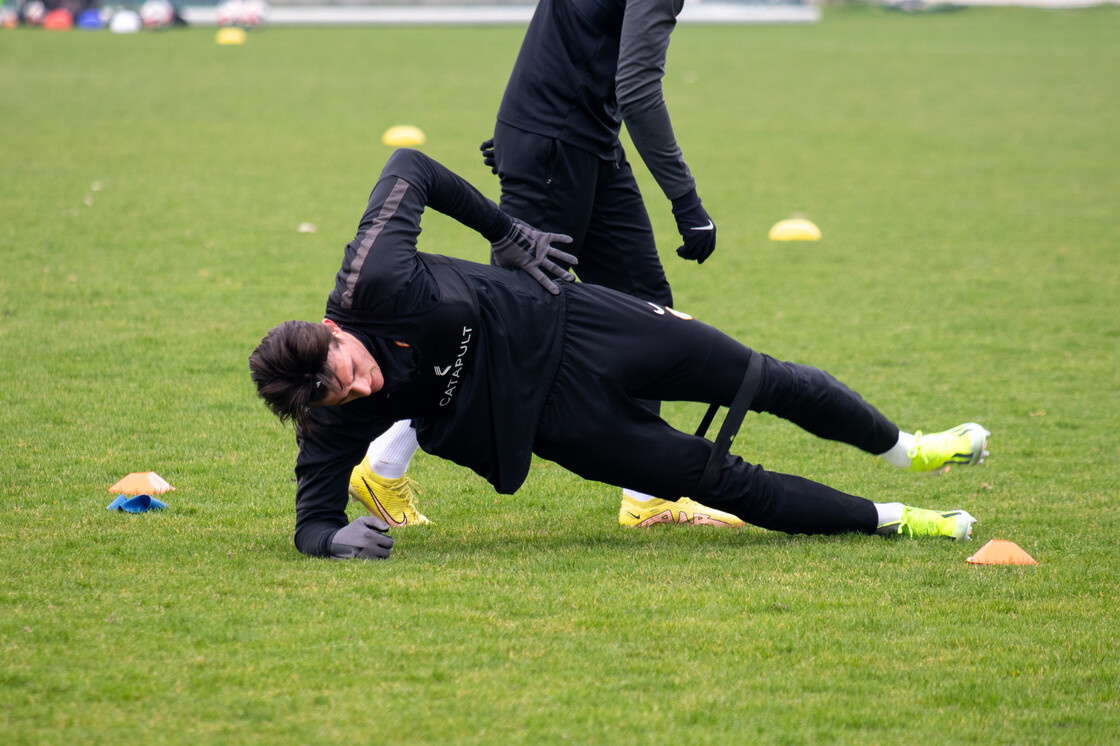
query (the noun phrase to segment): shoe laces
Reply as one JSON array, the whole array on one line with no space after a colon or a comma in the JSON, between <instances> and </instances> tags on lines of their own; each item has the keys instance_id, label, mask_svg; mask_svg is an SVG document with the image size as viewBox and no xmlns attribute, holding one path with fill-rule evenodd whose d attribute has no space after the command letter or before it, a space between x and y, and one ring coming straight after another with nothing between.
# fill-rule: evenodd
<instances>
[{"instance_id":1,"label":"shoe laces","mask_svg":"<svg viewBox=\"0 0 1120 746\"><path fill-rule=\"evenodd\" d=\"M921 430L917 430L914 434L915 440L915 445L907 451L907 457L911 459L911 460L915 458L920 450L923 434Z\"/></svg>"},{"instance_id":2,"label":"shoe laces","mask_svg":"<svg viewBox=\"0 0 1120 746\"><path fill-rule=\"evenodd\" d=\"M411 477L406 476L399 480L387 480L387 488L394 496L411 505L415 496L420 494L420 488L418 483L414 481Z\"/></svg>"},{"instance_id":3,"label":"shoe laces","mask_svg":"<svg viewBox=\"0 0 1120 746\"><path fill-rule=\"evenodd\" d=\"M911 537L918 536L932 536L938 534L937 524L938 514L933 511L911 508L904 511L899 525L899 534L905 534ZM924 523L925 532L921 532L917 529Z\"/></svg>"}]
</instances>

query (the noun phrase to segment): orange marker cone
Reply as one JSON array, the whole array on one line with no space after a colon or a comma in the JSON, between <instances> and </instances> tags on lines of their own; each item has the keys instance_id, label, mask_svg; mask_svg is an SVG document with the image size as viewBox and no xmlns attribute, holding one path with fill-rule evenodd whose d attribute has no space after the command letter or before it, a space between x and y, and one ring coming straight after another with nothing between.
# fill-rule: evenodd
<instances>
[{"instance_id":1,"label":"orange marker cone","mask_svg":"<svg viewBox=\"0 0 1120 746\"><path fill-rule=\"evenodd\" d=\"M154 472L135 472L128 475L109 488L109 491L124 494L160 494L168 491L172 491L176 489Z\"/></svg>"},{"instance_id":2,"label":"orange marker cone","mask_svg":"<svg viewBox=\"0 0 1120 746\"><path fill-rule=\"evenodd\" d=\"M972 556L967 558L967 563L993 565L1037 565L1037 562L1014 542L1010 541L992 539Z\"/></svg>"}]
</instances>

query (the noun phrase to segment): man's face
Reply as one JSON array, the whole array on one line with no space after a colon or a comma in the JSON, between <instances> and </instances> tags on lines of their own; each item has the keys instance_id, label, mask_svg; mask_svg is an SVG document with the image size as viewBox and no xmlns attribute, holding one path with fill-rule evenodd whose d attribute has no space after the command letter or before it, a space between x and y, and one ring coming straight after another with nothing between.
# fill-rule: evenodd
<instances>
[{"instance_id":1,"label":"man's face","mask_svg":"<svg viewBox=\"0 0 1120 746\"><path fill-rule=\"evenodd\" d=\"M327 363L337 380L338 389L329 391L327 395L314 403L314 406L335 406L368 396L380 390L385 383L379 366L364 345L353 335L344 331L332 321L326 319L322 322L330 329L335 341L328 354Z\"/></svg>"}]
</instances>

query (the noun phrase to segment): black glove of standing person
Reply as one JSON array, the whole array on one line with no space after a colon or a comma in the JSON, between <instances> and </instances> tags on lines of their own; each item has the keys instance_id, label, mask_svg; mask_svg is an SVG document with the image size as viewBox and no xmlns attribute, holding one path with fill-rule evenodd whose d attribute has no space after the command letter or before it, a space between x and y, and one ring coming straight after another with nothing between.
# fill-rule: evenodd
<instances>
[{"instance_id":1,"label":"black glove of standing person","mask_svg":"<svg viewBox=\"0 0 1120 746\"><path fill-rule=\"evenodd\" d=\"M551 246L552 243L568 244L572 242L572 238L566 235L540 231L518 220L513 219L511 228L506 237L492 244L492 254L495 264L500 267L520 269L527 272L543 287L554 295L559 294L559 288L545 272L563 281L572 282L575 278L571 273L557 265L554 260L562 261L570 266L577 264L578 260L575 256L564 252Z\"/></svg>"},{"instance_id":2,"label":"black glove of standing person","mask_svg":"<svg viewBox=\"0 0 1120 746\"><path fill-rule=\"evenodd\" d=\"M672 200L672 211L677 223L678 230L685 243L677 249L678 255L684 259L696 261L701 264L711 255L715 248L716 238L716 229L709 215L703 207L696 190L692 189L689 193Z\"/></svg>"},{"instance_id":3,"label":"black glove of standing person","mask_svg":"<svg viewBox=\"0 0 1120 746\"><path fill-rule=\"evenodd\" d=\"M495 159L494 148L494 139L490 138L480 145L480 151L482 152L484 164L490 167L493 174L498 175L498 170Z\"/></svg>"},{"instance_id":4,"label":"black glove of standing person","mask_svg":"<svg viewBox=\"0 0 1120 746\"><path fill-rule=\"evenodd\" d=\"M389 530L389 524L379 517L371 516L362 516L337 531L332 538L329 551L331 557L343 559L353 558L370 559L385 559L389 557L395 539L385 533Z\"/></svg>"}]
</instances>

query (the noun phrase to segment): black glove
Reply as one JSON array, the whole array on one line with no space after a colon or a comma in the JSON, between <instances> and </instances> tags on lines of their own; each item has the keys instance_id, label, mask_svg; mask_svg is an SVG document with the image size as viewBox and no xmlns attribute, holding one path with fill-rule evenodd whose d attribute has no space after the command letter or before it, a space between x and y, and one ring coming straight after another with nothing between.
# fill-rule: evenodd
<instances>
[{"instance_id":1,"label":"black glove","mask_svg":"<svg viewBox=\"0 0 1120 746\"><path fill-rule=\"evenodd\" d=\"M716 229L709 215L703 207L697 192L694 188L688 193L672 201L672 211L677 223L678 230L685 243L676 250L679 256L688 260L694 260L701 264L711 255L715 248L716 238Z\"/></svg>"},{"instance_id":2,"label":"black glove","mask_svg":"<svg viewBox=\"0 0 1120 746\"><path fill-rule=\"evenodd\" d=\"M394 541L387 533L389 526L382 518L373 516L364 516L356 519L348 525L338 530L332 538L329 551L332 558L384 559L389 557Z\"/></svg>"},{"instance_id":3,"label":"black glove","mask_svg":"<svg viewBox=\"0 0 1120 746\"><path fill-rule=\"evenodd\" d=\"M572 274L559 266L553 260L563 261L570 266L578 263L578 258L552 247L552 243L571 244L572 238L566 235L540 231L514 218L511 228L506 237L492 244L492 253L495 264L500 267L520 269L527 272L543 287L554 295L559 294L559 287L544 272L564 281L571 282L575 279Z\"/></svg>"},{"instance_id":4,"label":"black glove","mask_svg":"<svg viewBox=\"0 0 1120 746\"><path fill-rule=\"evenodd\" d=\"M498 173L494 152L494 139L490 138L482 143L479 150L482 152L484 164L490 167L493 174L497 175Z\"/></svg>"}]
</instances>

